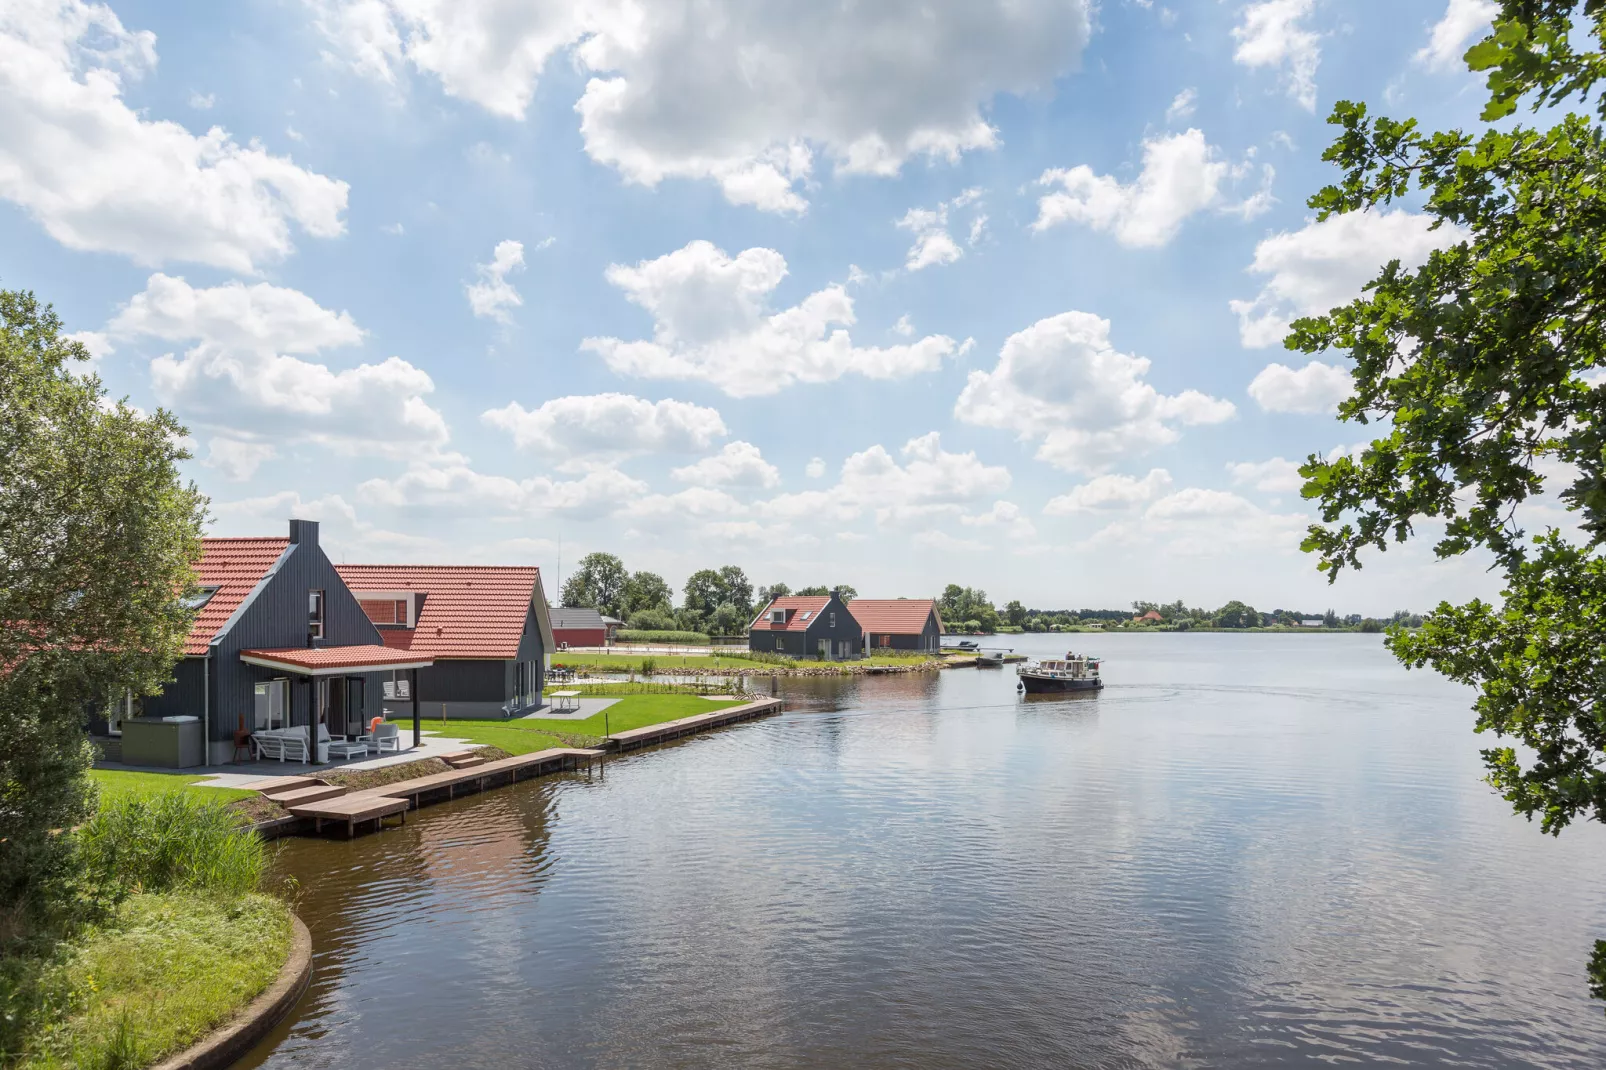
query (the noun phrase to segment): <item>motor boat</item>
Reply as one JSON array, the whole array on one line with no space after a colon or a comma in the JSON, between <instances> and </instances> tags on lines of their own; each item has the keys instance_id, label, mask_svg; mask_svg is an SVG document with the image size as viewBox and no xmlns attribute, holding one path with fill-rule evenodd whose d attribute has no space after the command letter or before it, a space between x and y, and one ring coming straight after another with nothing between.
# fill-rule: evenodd
<instances>
[{"instance_id":1,"label":"motor boat","mask_svg":"<svg viewBox=\"0 0 1606 1070\"><path fill-rule=\"evenodd\" d=\"M1017 668L1018 689L1033 694L1101 690L1104 686L1100 674L1101 659L1069 652L1064 659L1043 659L1021 665Z\"/></svg>"}]
</instances>

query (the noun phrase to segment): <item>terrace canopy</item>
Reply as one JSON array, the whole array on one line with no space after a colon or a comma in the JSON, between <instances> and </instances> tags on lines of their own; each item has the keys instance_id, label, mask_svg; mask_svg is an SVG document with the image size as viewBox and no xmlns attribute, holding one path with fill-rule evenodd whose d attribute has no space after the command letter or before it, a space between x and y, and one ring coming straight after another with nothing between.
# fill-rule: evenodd
<instances>
[{"instance_id":1,"label":"terrace canopy","mask_svg":"<svg viewBox=\"0 0 1606 1070\"><path fill-rule=\"evenodd\" d=\"M350 645L333 647L242 650L239 655L242 662L267 669L304 675L318 680L320 710L326 702L329 684L323 678L359 673L393 670L413 670L410 691L412 698L413 742L415 748L421 744L421 713L419 705L416 669L432 666L435 659L407 650L395 649L381 645Z\"/></svg>"},{"instance_id":2,"label":"terrace canopy","mask_svg":"<svg viewBox=\"0 0 1606 1070\"><path fill-rule=\"evenodd\" d=\"M354 645L322 648L296 648L257 650L242 650L239 655L242 662L264 668L315 677L320 676L421 668L433 665L435 659L407 650L399 650L380 645Z\"/></svg>"}]
</instances>

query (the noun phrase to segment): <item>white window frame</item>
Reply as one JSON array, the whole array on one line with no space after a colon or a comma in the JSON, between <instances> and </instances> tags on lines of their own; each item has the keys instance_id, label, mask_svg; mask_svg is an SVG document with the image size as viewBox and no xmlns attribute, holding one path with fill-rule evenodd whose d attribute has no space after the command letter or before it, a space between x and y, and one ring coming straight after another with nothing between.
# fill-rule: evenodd
<instances>
[{"instance_id":1,"label":"white window frame","mask_svg":"<svg viewBox=\"0 0 1606 1070\"><path fill-rule=\"evenodd\" d=\"M312 639L321 640L326 636L327 595L325 589L309 589L308 606L309 615L308 620L309 635ZM314 612L314 602L316 602L316 611Z\"/></svg>"}]
</instances>

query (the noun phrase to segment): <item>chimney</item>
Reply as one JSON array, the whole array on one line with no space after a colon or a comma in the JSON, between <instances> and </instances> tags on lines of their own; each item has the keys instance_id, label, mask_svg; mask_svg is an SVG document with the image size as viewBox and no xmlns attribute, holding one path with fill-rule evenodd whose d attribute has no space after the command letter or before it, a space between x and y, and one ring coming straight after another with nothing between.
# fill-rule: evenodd
<instances>
[{"instance_id":1,"label":"chimney","mask_svg":"<svg viewBox=\"0 0 1606 1070\"><path fill-rule=\"evenodd\" d=\"M305 544L314 547L318 546L319 523L315 521L294 519L289 519L289 541L293 544Z\"/></svg>"}]
</instances>

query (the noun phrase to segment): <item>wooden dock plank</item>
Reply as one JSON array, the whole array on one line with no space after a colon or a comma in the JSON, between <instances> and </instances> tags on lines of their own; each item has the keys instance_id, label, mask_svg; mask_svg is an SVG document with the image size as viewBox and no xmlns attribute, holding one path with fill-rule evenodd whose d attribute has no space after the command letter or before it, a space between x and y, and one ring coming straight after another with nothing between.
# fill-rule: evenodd
<instances>
[{"instance_id":1,"label":"wooden dock plank","mask_svg":"<svg viewBox=\"0 0 1606 1070\"><path fill-rule=\"evenodd\" d=\"M783 707L779 699L762 699L744 705L692 716L613 734L605 740L605 745L619 751L631 750L676 738L684 735L779 713Z\"/></svg>"},{"instance_id":2,"label":"wooden dock plank","mask_svg":"<svg viewBox=\"0 0 1606 1070\"><path fill-rule=\"evenodd\" d=\"M288 791L265 793L266 797L288 809L298 805L346 795L348 790L343 786L318 783L312 785L297 787Z\"/></svg>"}]
</instances>

